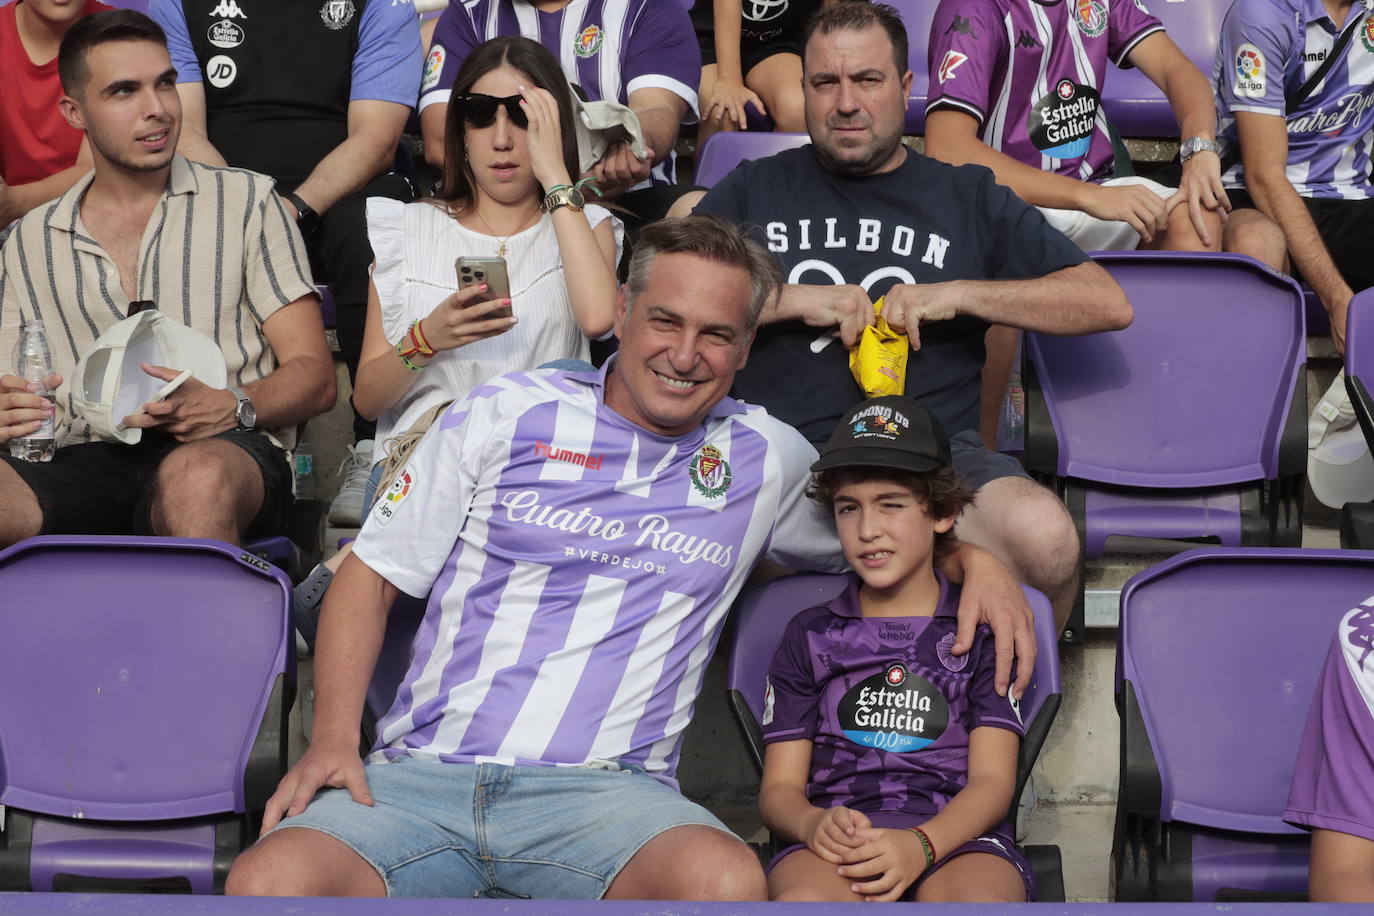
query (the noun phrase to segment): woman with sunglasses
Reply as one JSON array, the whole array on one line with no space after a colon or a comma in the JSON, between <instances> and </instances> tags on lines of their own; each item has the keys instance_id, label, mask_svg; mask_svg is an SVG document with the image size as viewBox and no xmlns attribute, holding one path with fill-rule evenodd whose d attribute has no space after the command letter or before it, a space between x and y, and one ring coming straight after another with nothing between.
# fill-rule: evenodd
<instances>
[{"instance_id":1,"label":"woman with sunglasses","mask_svg":"<svg viewBox=\"0 0 1374 916\"><path fill-rule=\"evenodd\" d=\"M574 184L578 163L570 88L556 59L538 43L521 37L497 37L475 48L456 75L446 121L445 164L437 196L410 204L378 198L368 200L367 219L375 260L370 283L367 322L352 402L361 416L377 419L378 454L363 502L369 509L381 481L390 482L382 467L399 470L405 453L444 405L493 377L563 359L588 359L589 341L607 335L613 324L621 225L606 209L583 201L596 195L585 183ZM459 291L455 260L465 256L503 257L510 285L510 298L492 298L481 284ZM333 573L321 566L296 589L296 621L307 642L312 642L316 607Z\"/></svg>"}]
</instances>

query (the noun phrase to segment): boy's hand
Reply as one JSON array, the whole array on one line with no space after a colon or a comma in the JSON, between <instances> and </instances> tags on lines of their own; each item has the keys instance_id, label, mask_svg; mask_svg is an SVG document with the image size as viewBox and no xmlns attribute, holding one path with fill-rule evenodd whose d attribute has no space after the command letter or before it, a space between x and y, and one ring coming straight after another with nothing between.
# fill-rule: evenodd
<instances>
[{"instance_id":1,"label":"boy's hand","mask_svg":"<svg viewBox=\"0 0 1374 916\"><path fill-rule=\"evenodd\" d=\"M841 806L821 811L806 840L807 847L823 860L837 865L846 861L853 861L853 848L862 844L860 831L871 829L871 821L862 813Z\"/></svg>"},{"instance_id":2,"label":"boy's hand","mask_svg":"<svg viewBox=\"0 0 1374 916\"><path fill-rule=\"evenodd\" d=\"M852 851L851 857L857 860L854 864L843 865L838 870L841 877L857 879L850 887L851 891L864 897L866 902L888 902L898 900L926 869L926 859L920 841L911 830L869 829L861 831L858 835L865 842Z\"/></svg>"}]
</instances>

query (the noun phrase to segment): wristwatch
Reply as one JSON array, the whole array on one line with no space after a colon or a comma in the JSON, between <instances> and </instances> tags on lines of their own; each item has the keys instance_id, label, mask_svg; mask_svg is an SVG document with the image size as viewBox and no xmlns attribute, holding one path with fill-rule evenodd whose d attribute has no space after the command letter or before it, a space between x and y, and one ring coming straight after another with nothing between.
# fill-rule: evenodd
<instances>
[{"instance_id":1,"label":"wristwatch","mask_svg":"<svg viewBox=\"0 0 1374 916\"><path fill-rule=\"evenodd\" d=\"M303 236L310 237L319 227L321 217L300 197L293 192L284 195L285 199L291 202L297 211L297 225Z\"/></svg>"},{"instance_id":2,"label":"wristwatch","mask_svg":"<svg viewBox=\"0 0 1374 916\"><path fill-rule=\"evenodd\" d=\"M235 415L238 430L252 430L256 427L257 417L256 410L251 400L241 388L230 385L228 389L237 400Z\"/></svg>"},{"instance_id":3,"label":"wristwatch","mask_svg":"<svg viewBox=\"0 0 1374 916\"><path fill-rule=\"evenodd\" d=\"M582 211L586 201L582 191L574 187L559 187L545 196L540 208L546 213L551 213L559 207L566 206L575 211Z\"/></svg>"},{"instance_id":4,"label":"wristwatch","mask_svg":"<svg viewBox=\"0 0 1374 916\"><path fill-rule=\"evenodd\" d=\"M1183 139L1180 143L1179 150L1180 162L1185 163L1198 152L1209 151L1220 155L1221 145L1214 140L1198 136Z\"/></svg>"}]
</instances>

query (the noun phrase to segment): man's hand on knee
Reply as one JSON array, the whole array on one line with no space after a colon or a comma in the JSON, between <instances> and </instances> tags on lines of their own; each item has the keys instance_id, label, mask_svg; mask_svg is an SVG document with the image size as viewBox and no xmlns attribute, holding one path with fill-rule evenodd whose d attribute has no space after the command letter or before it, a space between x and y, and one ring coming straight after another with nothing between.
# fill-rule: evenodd
<instances>
[{"instance_id":1,"label":"man's hand on knee","mask_svg":"<svg viewBox=\"0 0 1374 916\"><path fill-rule=\"evenodd\" d=\"M951 650L954 655L963 655L972 648L975 631L979 624L986 623L993 632L996 654L995 685L999 696L1007 695L1013 661L1017 662L1017 676L1010 695L1019 699L1029 685L1034 669L1037 651L1034 629L1034 615L1019 584L1005 565L988 551L959 541L954 551L943 560L940 568L951 581L962 582L956 641Z\"/></svg>"},{"instance_id":2,"label":"man's hand on knee","mask_svg":"<svg viewBox=\"0 0 1374 916\"><path fill-rule=\"evenodd\" d=\"M260 834L265 835L285 817L289 818L303 812L320 788L326 786L346 789L354 802L369 806L374 804L361 760L358 755L356 743L342 742L314 741L303 757L288 771L267 803Z\"/></svg>"}]
</instances>

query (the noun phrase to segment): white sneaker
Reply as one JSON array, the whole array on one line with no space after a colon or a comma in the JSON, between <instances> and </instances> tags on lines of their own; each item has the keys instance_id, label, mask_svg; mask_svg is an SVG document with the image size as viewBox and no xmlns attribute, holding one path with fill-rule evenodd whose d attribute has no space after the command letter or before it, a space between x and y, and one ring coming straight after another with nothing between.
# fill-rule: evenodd
<instances>
[{"instance_id":1,"label":"white sneaker","mask_svg":"<svg viewBox=\"0 0 1374 916\"><path fill-rule=\"evenodd\" d=\"M361 527L364 510L363 502L365 486L373 465L374 440L363 440L348 448L348 454L341 466L342 479L340 489L331 504L327 522L338 527Z\"/></svg>"}]
</instances>

